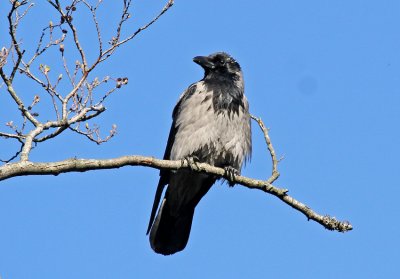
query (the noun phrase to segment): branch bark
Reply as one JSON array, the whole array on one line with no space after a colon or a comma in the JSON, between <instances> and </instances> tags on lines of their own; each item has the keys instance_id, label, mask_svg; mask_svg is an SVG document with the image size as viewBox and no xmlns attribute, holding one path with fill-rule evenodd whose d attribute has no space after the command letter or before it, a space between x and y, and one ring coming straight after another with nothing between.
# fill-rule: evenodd
<instances>
[{"instance_id":1,"label":"branch bark","mask_svg":"<svg viewBox=\"0 0 400 279\"><path fill-rule=\"evenodd\" d=\"M92 170L109 169L113 169L128 166L143 166L161 170L177 170L181 168L189 168L196 172L202 172L215 175L222 178L230 180L224 169L216 167L203 163L198 163L195 167L186 161L176 161L162 160L151 157L139 156L124 156L119 158L109 159L78 159L74 158L62 161L54 162L31 162L27 161L8 164L0 167L0 181L19 176L34 175L57 175L61 173L74 172L84 172ZM313 220L322 225L327 229L342 232L352 230L352 225L346 221L339 221L328 215L321 215L312 210L311 208L292 197L287 194L289 190L279 188L263 180L254 179L243 176L235 176L229 181L231 182L242 185L250 189L256 189L271 194L305 215L309 220Z\"/></svg>"}]
</instances>

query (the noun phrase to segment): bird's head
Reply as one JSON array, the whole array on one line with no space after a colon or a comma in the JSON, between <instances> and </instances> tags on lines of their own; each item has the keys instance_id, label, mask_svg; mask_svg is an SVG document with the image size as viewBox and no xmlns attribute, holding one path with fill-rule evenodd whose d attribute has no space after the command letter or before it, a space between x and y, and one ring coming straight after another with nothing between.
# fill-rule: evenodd
<instances>
[{"instance_id":1,"label":"bird's head","mask_svg":"<svg viewBox=\"0 0 400 279\"><path fill-rule=\"evenodd\" d=\"M239 64L229 54L222 52L218 52L212 54L208 56L197 56L193 58L193 61L201 66L205 71L205 78L210 77L208 78L215 77L222 77L231 78L235 80L241 79L242 74L241 73L241 69Z\"/></svg>"}]
</instances>

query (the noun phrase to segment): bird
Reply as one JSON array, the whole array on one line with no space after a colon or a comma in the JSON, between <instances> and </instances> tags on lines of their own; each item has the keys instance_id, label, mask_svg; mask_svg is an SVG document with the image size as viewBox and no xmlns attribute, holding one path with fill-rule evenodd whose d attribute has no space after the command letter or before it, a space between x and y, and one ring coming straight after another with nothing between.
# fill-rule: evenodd
<instances>
[{"instance_id":1,"label":"bird","mask_svg":"<svg viewBox=\"0 0 400 279\"><path fill-rule=\"evenodd\" d=\"M190 85L181 95L172 113L172 123L164 156L164 160L187 160L192 163L207 163L214 166L224 168L228 177L240 174L243 164L250 160L252 148L251 133L251 121L248 102L244 92L244 86L242 70L238 62L228 54L224 52L218 52L205 56L196 56L192 60L204 69L204 78ZM183 250L187 245L191 229L195 209L201 199L218 179L215 175L195 172L189 168L183 168L175 171L161 170L147 231L151 247L157 254L170 255ZM165 195L161 201L161 196L166 186ZM232 187L234 183L228 182Z\"/></svg>"}]
</instances>

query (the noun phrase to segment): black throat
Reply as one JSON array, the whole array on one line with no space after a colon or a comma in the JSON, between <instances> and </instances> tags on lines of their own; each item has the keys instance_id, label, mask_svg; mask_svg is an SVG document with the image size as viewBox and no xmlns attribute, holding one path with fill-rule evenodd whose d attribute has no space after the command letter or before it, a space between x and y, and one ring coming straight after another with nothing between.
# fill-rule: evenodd
<instances>
[{"instance_id":1,"label":"black throat","mask_svg":"<svg viewBox=\"0 0 400 279\"><path fill-rule=\"evenodd\" d=\"M207 91L213 91L213 99L212 99L214 111L218 114L223 113L227 113L229 117L235 114L239 115L239 109L240 107L244 108L243 95L244 91L243 84L238 75L225 73L226 74L216 73L208 73L203 80Z\"/></svg>"}]
</instances>

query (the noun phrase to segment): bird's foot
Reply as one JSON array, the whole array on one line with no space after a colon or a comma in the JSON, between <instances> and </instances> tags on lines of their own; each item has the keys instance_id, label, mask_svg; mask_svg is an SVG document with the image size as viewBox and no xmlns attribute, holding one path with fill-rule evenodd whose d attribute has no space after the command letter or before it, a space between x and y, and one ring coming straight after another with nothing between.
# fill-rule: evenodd
<instances>
[{"instance_id":1,"label":"bird's foot","mask_svg":"<svg viewBox=\"0 0 400 279\"><path fill-rule=\"evenodd\" d=\"M188 156L182 159L182 166L185 162L186 161L188 165L188 167L192 170L198 170L201 168L198 165L200 162L199 158L196 156Z\"/></svg>"},{"instance_id":2,"label":"bird's foot","mask_svg":"<svg viewBox=\"0 0 400 279\"><path fill-rule=\"evenodd\" d=\"M240 176L240 172L236 169L230 166L226 166L228 167L224 167L226 178L227 176L228 180L229 187L233 187L235 184L236 183L232 181L234 181L236 176Z\"/></svg>"}]
</instances>

